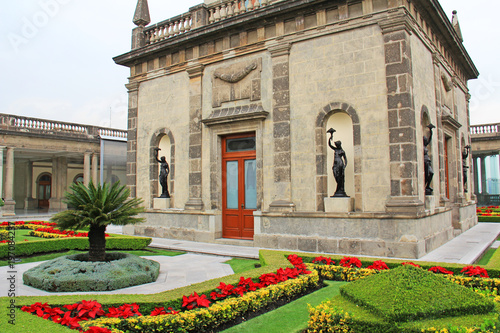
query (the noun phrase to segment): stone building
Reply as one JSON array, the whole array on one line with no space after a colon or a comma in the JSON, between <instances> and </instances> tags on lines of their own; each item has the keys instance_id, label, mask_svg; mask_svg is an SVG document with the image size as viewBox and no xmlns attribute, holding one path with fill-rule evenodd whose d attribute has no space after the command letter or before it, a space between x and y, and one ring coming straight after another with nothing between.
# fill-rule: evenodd
<instances>
[{"instance_id":1,"label":"stone building","mask_svg":"<svg viewBox=\"0 0 500 333\"><path fill-rule=\"evenodd\" d=\"M462 148L470 143L467 81L478 77L478 72L463 45L457 15L449 22L437 0L291 0L206 1L182 15L151 25L147 0L139 0L134 18L136 26L132 33L132 50L114 59L116 63L130 68L129 90L129 116L127 178L133 195L145 199L147 223L126 228L126 232L151 236L295 250L419 258L477 223L473 190L465 191L462 180ZM345 187L348 198L332 198L336 185L332 170L333 152L328 146L328 128L335 128L334 140L340 140L346 153ZM159 199L158 166L154 152L157 147L170 163L169 186L171 199ZM428 149L434 174L431 194L425 194L423 137L429 135L427 127L431 123L436 126Z\"/></svg>"},{"instance_id":2,"label":"stone building","mask_svg":"<svg viewBox=\"0 0 500 333\"><path fill-rule=\"evenodd\" d=\"M91 179L96 183L102 181L113 181L121 178L122 183L126 182L125 166L126 144L127 132L121 130L34 118L5 114L0 114L0 181L0 193L5 201L5 205L2 209L3 216L15 215L16 210L30 213L34 211L59 211L68 208L63 201L64 194L69 188L72 183L79 182L89 183Z\"/></svg>"}]
</instances>

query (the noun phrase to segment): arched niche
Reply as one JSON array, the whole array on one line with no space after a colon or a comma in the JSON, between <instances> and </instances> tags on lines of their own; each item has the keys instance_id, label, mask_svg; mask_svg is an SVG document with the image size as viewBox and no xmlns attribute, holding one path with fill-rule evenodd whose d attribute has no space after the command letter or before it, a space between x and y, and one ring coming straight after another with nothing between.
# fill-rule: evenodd
<instances>
[{"instance_id":1,"label":"arched niche","mask_svg":"<svg viewBox=\"0 0 500 333\"><path fill-rule=\"evenodd\" d=\"M337 131L333 134L333 142L337 141L341 141L342 147L346 154L347 165L345 171L345 190L348 196L353 197L355 192L354 181L354 154L353 131L352 120L348 114L343 111L331 113L327 118L326 125L326 129L333 128ZM337 185L335 178L334 178L332 169L334 157L334 151L329 147L328 142L330 135L325 135L325 144L327 147L327 172L328 186L327 192L328 196L332 196L335 192Z\"/></svg>"},{"instance_id":2,"label":"arched niche","mask_svg":"<svg viewBox=\"0 0 500 333\"><path fill-rule=\"evenodd\" d=\"M169 129L163 128L156 130L152 137L150 147L150 180L151 206L153 202L153 198L157 198L161 191L161 186L159 182L159 164L155 157L155 148L160 148L158 155L160 159L164 155L166 160L169 163L170 171L167 181L168 181L168 187L171 198L171 205L173 208L174 192L175 168L175 141L172 133Z\"/></svg>"},{"instance_id":3,"label":"arched niche","mask_svg":"<svg viewBox=\"0 0 500 333\"><path fill-rule=\"evenodd\" d=\"M329 134L326 133L329 128L333 128L337 131L334 135L334 140L340 140L347 156L348 164L346 170L346 176L345 187L347 195L356 199L355 202L355 211L362 211L362 200L361 196L362 190L361 145L361 134L359 118L356 110L349 103L334 102L327 105L321 110L316 119L316 130L315 134L316 150L316 201L317 211L324 211L324 204L323 199L334 194L336 186L332 171L333 161L333 152L328 145Z\"/></svg>"}]
</instances>

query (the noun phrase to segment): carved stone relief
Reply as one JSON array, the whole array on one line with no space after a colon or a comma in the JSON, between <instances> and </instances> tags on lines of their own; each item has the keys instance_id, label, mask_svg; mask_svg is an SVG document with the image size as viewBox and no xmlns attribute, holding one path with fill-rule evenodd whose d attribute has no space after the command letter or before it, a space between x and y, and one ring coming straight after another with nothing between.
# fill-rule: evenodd
<instances>
[{"instance_id":1,"label":"carved stone relief","mask_svg":"<svg viewBox=\"0 0 500 333\"><path fill-rule=\"evenodd\" d=\"M262 59L260 58L255 60L238 63L227 67L222 67L215 70L212 82L212 106L215 108L220 107L222 103L248 99L251 101L257 101L261 99L261 83Z\"/></svg>"},{"instance_id":2,"label":"carved stone relief","mask_svg":"<svg viewBox=\"0 0 500 333\"><path fill-rule=\"evenodd\" d=\"M441 75L441 84L442 100L442 104L448 108L451 112L453 105L453 91L452 93L453 84L451 79L446 73L442 72Z\"/></svg>"}]
</instances>

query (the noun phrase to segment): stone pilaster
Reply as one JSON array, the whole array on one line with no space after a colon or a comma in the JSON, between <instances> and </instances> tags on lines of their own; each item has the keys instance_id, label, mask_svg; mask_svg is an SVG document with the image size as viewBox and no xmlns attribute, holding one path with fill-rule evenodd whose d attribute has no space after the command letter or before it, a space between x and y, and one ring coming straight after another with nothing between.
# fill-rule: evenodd
<instances>
[{"instance_id":1,"label":"stone pilaster","mask_svg":"<svg viewBox=\"0 0 500 333\"><path fill-rule=\"evenodd\" d=\"M386 209L389 213L417 215L424 211L424 203L418 198L419 188L417 170L417 151L416 116L413 93L413 84L410 25L404 11L396 12L392 17L380 24L382 29L384 41L386 70L387 96L390 158L391 197L386 204Z\"/></svg>"},{"instance_id":2,"label":"stone pilaster","mask_svg":"<svg viewBox=\"0 0 500 333\"><path fill-rule=\"evenodd\" d=\"M7 147L6 152L5 178L4 196L5 204L3 208L3 216L15 216L15 207L16 203L14 199L14 148L10 147Z\"/></svg>"},{"instance_id":3,"label":"stone pilaster","mask_svg":"<svg viewBox=\"0 0 500 333\"><path fill-rule=\"evenodd\" d=\"M128 109L128 127L127 150L127 185L130 191L130 197L135 198L137 190L136 178L137 174L137 130L138 108L138 101L139 83L133 82L126 85L129 94Z\"/></svg>"},{"instance_id":4,"label":"stone pilaster","mask_svg":"<svg viewBox=\"0 0 500 333\"><path fill-rule=\"evenodd\" d=\"M98 185L96 184L100 183L99 170L99 155L95 153L93 154L92 155L92 159L91 163L92 165L92 172L91 170L92 176L92 180L95 185Z\"/></svg>"},{"instance_id":5,"label":"stone pilaster","mask_svg":"<svg viewBox=\"0 0 500 333\"><path fill-rule=\"evenodd\" d=\"M189 198L185 205L185 210L202 210L204 206L202 199L202 122L202 79L204 66L200 64L190 66L187 70L190 79L189 86L190 97L189 104L189 191Z\"/></svg>"},{"instance_id":6,"label":"stone pilaster","mask_svg":"<svg viewBox=\"0 0 500 333\"><path fill-rule=\"evenodd\" d=\"M272 74L273 96L272 103L273 111L272 115L273 129L274 159L274 185L272 189L272 200L270 207L270 211L286 211L290 212L295 210L295 205L292 201L291 194L291 146L290 123L290 93L289 70L289 58L291 43L283 43L268 48L272 58Z\"/></svg>"},{"instance_id":7,"label":"stone pilaster","mask_svg":"<svg viewBox=\"0 0 500 333\"><path fill-rule=\"evenodd\" d=\"M91 156L92 154L88 152L89 153L84 153L84 177L83 175L84 181L84 185L87 186L88 186L90 182L91 172Z\"/></svg>"}]
</instances>

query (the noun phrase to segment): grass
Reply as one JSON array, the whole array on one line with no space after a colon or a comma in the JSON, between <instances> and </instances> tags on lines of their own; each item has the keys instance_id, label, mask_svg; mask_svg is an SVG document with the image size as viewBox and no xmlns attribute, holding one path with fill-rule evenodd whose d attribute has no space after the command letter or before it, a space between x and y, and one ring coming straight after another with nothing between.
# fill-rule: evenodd
<instances>
[{"instance_id":1,"label":"grass","mask_svg":"<svg viewBox=\"0 0 500 333\"><path fill-rule=\"evenodd\" d=\"M230 260L225 262L225 263L230 265L236 275L237 274L242 273L250 270L256 268L255 264L256 265L260 265L260 261L258 260L248 259L234 258Z\"/></svg>"},{"instance_id":2,"label":"grass","mask_svg":"<svg viewBox=\"0 0 500 333\"><path fill-rule=\"evenodd\" d=\"M59 257L69 255L83 253L87 253L88 251L69 250L69 251L42 254L38 255L34 255L29 257L21 257L22 263L27 263L43 261L55 259ZM132 254L139 256L175 256L180 255L186 253L184 252L172 251L148 247L142 250L126 251L118 251L120 252ZM0 266L8 266L8 261L6 260L0 260Z\"/></svg>"},{"instance_id":3,"label":"grass","mask_svg":"<svg viewBox=\"0 0 500 333\"><path fill-rule=\"evenodd\" d=\"M249 332L256 333L280 333L285 332L289 333L300 332L307 328L307 323L309 318L308 309L308 304L314 307L318 305L323 301L339 294L339 288L347 282L324 281L328 286L294 301L273 311L269 312L238 325L223 331L225 333Z\"/></svg>"},{"instance_id":4,"label":"grass","mask_svg":"<svg viewBox=\"0 0 500 333\"><path fill-rule=\"evenodd\" d=\"M495 252L498 249L493 248L489 248L482 256L479 261L477 261L476 265L487 265Z\"/></svg>"}]
</instances>

